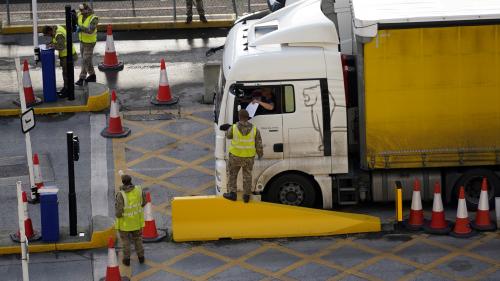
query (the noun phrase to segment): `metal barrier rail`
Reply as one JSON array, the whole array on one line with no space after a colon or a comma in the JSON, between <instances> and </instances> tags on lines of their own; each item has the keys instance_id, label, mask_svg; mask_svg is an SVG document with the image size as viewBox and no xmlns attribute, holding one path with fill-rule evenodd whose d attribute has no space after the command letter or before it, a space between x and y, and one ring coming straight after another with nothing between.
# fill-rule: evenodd
<instances>
[{"instance_id":1,"label":"metal barrier rail","mask_svg":"<svg viewBox=\"0 0 500 281\"><path fill-rule=\"evenodd\" d=\"M93 8L103 23L122 22L151 21L166 21L171 22L184 21L186 17L186 1L170 0L102 0L98 1L94 0L87 1ZM209 20L224 20L233 19L244 14L268 9L266 0L203 0L205 14ZM23 25L33 25L32 12L32 4L30 0L2 0L0 3L0 13L4 26ZM38 20L41 24L60 23L64 22L64 6L70 4L75 10L82 1L42 0L38 1ZM196 0L192 0L194 20L197 20Z\"/></svg>"}]
</instances>

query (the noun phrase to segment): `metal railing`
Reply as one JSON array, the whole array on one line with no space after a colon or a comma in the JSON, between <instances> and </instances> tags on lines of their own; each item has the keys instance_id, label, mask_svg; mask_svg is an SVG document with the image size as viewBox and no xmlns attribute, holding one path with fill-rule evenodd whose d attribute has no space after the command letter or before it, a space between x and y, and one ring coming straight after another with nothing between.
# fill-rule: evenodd
<instances>
[{"instance_id":1,"label":"metal railing","mask_svg":"<svg viewBox=\"0 0 500 281\"><path fill-rule=\"evenodd\" d=\"M184 21L186 17L186 0L181 1L175 0L89 0L88 2L99 17L101 23L134 22L148 22L152 21L165 22L171 22ZM203 0L205 14L209 20L232 20L244 14L268 9L266 0ZM33 25L31 0L0 0L0 13L3 26L24 25ZM37 2L38 16L39 24L60 23L64 22L64 6L70 4L76 11L81 1L43 0ZM194 20L198 19L197 18L196 0L192 0Z\"/></svg>"}]
</instances>

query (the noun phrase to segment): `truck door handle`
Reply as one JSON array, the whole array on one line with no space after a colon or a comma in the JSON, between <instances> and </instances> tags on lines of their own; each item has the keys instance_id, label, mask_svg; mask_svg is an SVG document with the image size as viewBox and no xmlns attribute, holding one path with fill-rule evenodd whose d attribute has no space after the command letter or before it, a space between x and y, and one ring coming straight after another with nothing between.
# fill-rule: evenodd
<instances>
[{"instance_id":1,"label":"truck door handle","mask_svg":"<svg viewBox=\"0 0 500 281\"><path fill-rule=\"evenodd\" d=\"M277 132L280 130L276 129L270 129L269 132Z\"/></svg>"},{"instance_id":2,"label":"truck door handle","mask_svg":"<svg viewBox=\"0 0 500 281\"><path fill-rule=\"evenodd\" d=\"M283 143L277 143L273 145L273 151L276 152L283 152Z\"/></svg>"}]
</instances>

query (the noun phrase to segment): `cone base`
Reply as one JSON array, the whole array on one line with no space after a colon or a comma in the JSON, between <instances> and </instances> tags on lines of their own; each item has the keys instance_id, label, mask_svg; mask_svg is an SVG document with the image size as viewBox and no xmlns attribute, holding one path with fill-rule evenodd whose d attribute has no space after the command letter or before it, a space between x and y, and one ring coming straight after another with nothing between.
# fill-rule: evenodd
<instances>
[{"instance_id":1,"label":"cone base","mask_svg":"<svg viewBox=\"0 0 500 281\"><path fill-rule=\"evenodd\" d=\"M457 233L453 231L450 232L449 235L456 238L469 238L474 236L478 234L476 231L472 230L470 232L466 233Z\"/></svg>"},{"instance_id":2,"label":"cone base","mask_svg":"<svg viewBox=\"0 0 500 281\"><path fill-rule=\"evenodd\" d=\"M445 235L449 233L452 229L452 224L451 222L446 220L446 222L447 226L443 228L434 228L430 227L430 221L428 224L424 224L423 228L426 233L440 235Z\"/></svg>"},{"instance_id":3,"label":"cone base","mask_svg":"<svg viewBox=\"0 0 500 281\"><path fill-rule=\"evenodd\" d=\"M150 101L152 104L157 105L170 105L177 104L179 101L179 97L175 96L171 96L173 97L168 101L160 101L156 99L156 96L152 96Z\"/></svg>"},{"instance_id":4,"label":"cone base","mask_svg":"<svg viewBox=\"0 0 500 281\"><path fill-rule=\"evenodd\" d=\"M103 72L109 72L120 71L124 69L124 65L123 62L118 62L118 64L116 65L105 65L104 63L100 63L98 66L98 69Z\"/></svg>"},{"instance_id":5,"label":"cone base","mask_svg":"<svg viewBox=\"0 0 500 281\"><path fill-rule=\"evenodd\" d=\"M121 276L121 281L130 281L130 278L126 276ZM99 279L99 281L106 281L106 277L101 277L103 278Z\"/></svg>"},{"instance_id":6,"label":"cone base","mask_svg":"<svg viewBox=\"0 0 500 281\"><path fill-rule=\"evenodd\" d=\"M39 105L43 103L43 101L39 98L35 96L35 101L31 103L27 103L26 106L27 108ZM17 98L17 99L13 101L13 105L14 104L19 107L21 106L19 98Z\"/></svg>"},{"instance_id":7,"label":"cone base","mask_svg":"<svg viewBox=\"0 0 500 281\"><path fill-rule=\"evenodd\" d=\"M30 238L27 240L30 242L37 241L41 239L42 238L40 233L36 231L34 231L34 235ZM10 234L10 237L13 242L20 243L20 237L17 232L16 233Z\"/></svg>"},{"instance_id":8,"label":"cone base","mask_svg":"<svg viewBox=\"0 0 500 281\"><path fill-rule=\"evenodd\" d=\"M129 134L130 136L131 131L129 128L125 127L123 127L123 131L122 133L112 134L108 132L108 127L105 127L101 132L101 136L105 137L106 138L123 138L128 136Z\"/></svg>"},{"instance_id":9,"label":"cone base","mask_svg":"<svg viewBox=\"0 0 500 281\"><path fill-rule=\"evenodd\" d=\"M409 223L409 219L407 219L403 221L403 225L407 230L414 231L419 231L423 229L425 225L429 223L429 221L425 219L424 218L424 223L421 225L413 225Z\"/></svg>"},{"instance_id":10,"label":"cone base","mask_svg":"<svg viewBox=\"0 0 500 281\"><path fill-rule=\"evenodd\" d=\"M158 236L154 238L148 238L142 237L143 242L146 243L158 242L164 239L167 235L166 231L161 230L157 229Z\"/></svg>"},{"instance_id":11,"label":"cone base","mask_svg":"<svg viewBox=\"0 0 500 281\"><path fill-rule=\"evenodd\" d=\"M471 228L478 231L495 231L497 228L495 224L493 223L488 224L490 225L477 225L473 220L470 224Z\"/></svg>"}]
</instances>

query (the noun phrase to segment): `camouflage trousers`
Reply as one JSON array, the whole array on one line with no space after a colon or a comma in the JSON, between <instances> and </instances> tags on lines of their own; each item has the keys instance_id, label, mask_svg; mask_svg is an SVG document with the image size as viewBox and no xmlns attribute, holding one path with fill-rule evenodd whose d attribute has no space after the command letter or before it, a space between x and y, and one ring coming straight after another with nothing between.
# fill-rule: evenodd
<instances>
[{"instance_id":1,"label":"camouflage trousers","mask_svg":"<svg viewBox=\"0 0 500 281\"><path fill-rule=\"evenodd\" d=\"M59 58L60 65L62 69L62 72L64 84L64 88L68 89L68 83L67 74L68 68L66 59L68 59L65 57L61 57L63 58ZM77 62L78 58L78 56L75 52L75 54L73 54L73 65Z\"/></svg>"},{"instance_id":2,"label":"camouflage trousers","mask_svg":"<svg viewBox=\"0 0 500 281\"><path fill-rule=\"evenodd\" d=\"M195 0L196 2L196 8L198 12L199 15L204 15L205 13L203 4L203 0ZM187 10L186 14L187 16L191 16L193 15L192 10L193 4L193 0L186 0L186 10Z\"/></svg>"},{"instance_id":3,"label":"camouflage trousers","mask_svg":"<svg viewBox=\"0 0 500 281\"><path fill-rule=\"evenodd\" d=\"M80 49L82 58L82 62L80 76L78 76L82 79L86 79L87 75L91 75L95 74L93 63L92 61L93 57L93 51L96 43L81 43L80 45Z\"/></svg>"},{"instance_id":4,"label":"camouflage trousers","mask_svg":"<svg viewBox=\"0 0 500 281\"><path fill-rule=\"evenodd\" d=\"M229 154L228 169L228 192L237 192L237 177L240 169L242 169L243 177L243 186L244 194L250 195L252 190L252 172L254 161L254 157L239 157Z\"/></svg>"},{"instance_id":5,"label":"camouflage trousers","mask_svg":"<svg viewBox=\"0 0 500 281\"><path fill-rule=\"evenodd\" d=\"M123 258L125 259L129 259L130 257L131 247L131 243L134 243L136 252L138 257L144 257L144 251L142 239L142 233L141 229L136 231L119 231L119 234L121 241L123 249Z\"/></svg>"}]
</instances>

